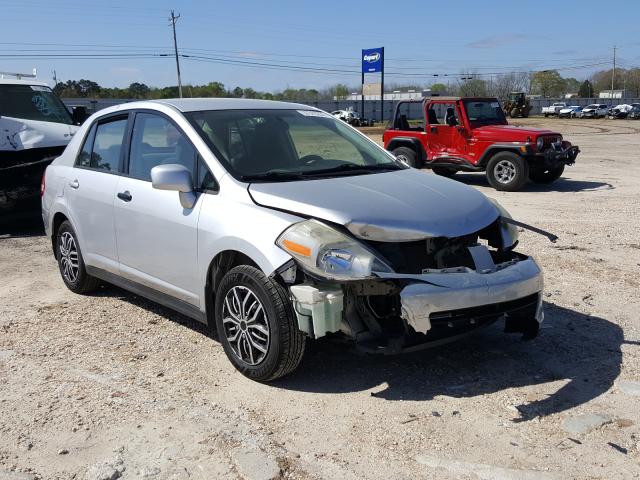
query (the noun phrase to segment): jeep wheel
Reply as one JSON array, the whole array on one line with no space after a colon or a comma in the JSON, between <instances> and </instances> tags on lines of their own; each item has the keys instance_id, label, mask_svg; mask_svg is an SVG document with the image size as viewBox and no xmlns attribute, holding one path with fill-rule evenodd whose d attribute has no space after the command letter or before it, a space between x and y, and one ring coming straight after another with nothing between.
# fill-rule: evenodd
<instances>
[{"instance_id":1,"label":"jeep wheel","mask_svg":"<svg viewBox=\"0 0 640 480\"><path fill-rule=\"evenodd\" d=\"M452 168L444 167L433 167L432 169L434 173L440 176L446 177L449 178L453 177L457 172L458 170Z\"/></svg>"},{"instance_id":2,"label":"jeep wheel","mask_svg":"<svg viewBox=\"0 0 640 480\"><path fill-rule=\"evenodd\" d=\"M232 268L222 279L216 293L215 304L215 321L219 338L229 359L236 369L249 378L261 382L271 381L292 372L298 365L303 357L305 346L305 336L298 328L296 317L286 291L280 284L264 275L259 269L245 265Z\"/></svg>"},{"instance_id":3,"label":"jeep wheel","mask_svg":"<svg viewBox=\"0 0 640 480\"><path fill-rule=\"evenodd\" d=\"M550 169L531 169L529 175L530 180L536 183L543 184L547 184L551 183L560 178L564 170L564 164L557 167Z\"/></svg>"},{"instance_id":4,"label":"jeep wheel","mask_svg":"<svg viewBox=\"0 0 640 480\"><path fill-rule=\"evenodd\" d=\"M497 190L506 191L516 191L522 188L526 183L529 177L529 167L525 160L520 156L511 152L499 152L492 157L487 164L486 173L487 179L490 185Z\"/></svg>"},{"instance_id":5,"label":"jeep wheel","mask_svg":"<svg viewBox=\"0 0 640 480\"><path fill-rule=\"evenodd\" d=\"M421 166L418 160L416 152L412 149L408 147L396 147L392 152L395 157L399 160L405 163L414 168L420 168Z\"/></svg>"}]
</instances>

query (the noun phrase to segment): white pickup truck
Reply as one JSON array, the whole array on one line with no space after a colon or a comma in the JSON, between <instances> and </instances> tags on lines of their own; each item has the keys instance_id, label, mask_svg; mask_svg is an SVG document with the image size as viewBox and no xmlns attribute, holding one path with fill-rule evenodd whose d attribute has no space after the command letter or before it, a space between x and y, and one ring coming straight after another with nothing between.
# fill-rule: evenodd
<instances>
[{"instance_id":1,"label":"white pickup truck","mask_svg":"<svg viewBox=\"0 0 640 480\"><path fill-rule=\"evenodd\" d=\"M543 107L542 110L542 114L546 117L551 116L558 115L560 110L563 108L567 107L567 103L563 102L556 102L551 105L552 106Z\"/></svg>"}]
</instances>

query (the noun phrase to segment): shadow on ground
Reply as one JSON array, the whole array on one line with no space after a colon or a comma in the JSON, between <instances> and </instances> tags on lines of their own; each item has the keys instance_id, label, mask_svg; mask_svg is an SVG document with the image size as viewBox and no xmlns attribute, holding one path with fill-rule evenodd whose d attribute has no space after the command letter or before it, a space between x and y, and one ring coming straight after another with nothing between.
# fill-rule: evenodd
<instances>
[{"instance_id":1,"label":"shadow on ground","mask_svg":"<svg viewBox=\"0 0 640 480\"><path fill-rule=\"evenodd\" d=\"M515 421L523 421L564 411L588 402L609 390L620 373L622 357L621 346L625 342L622 329L606 319L587 315L552 304L545 304L546 319L538 337L532 341L522 341L519 336L502 332L502 321L460 342L409 354L393 356L374 356L357 354L352 348L340 342L327 340L309 343L303 362L292 375L271 383L274 388L316 393L345 393L375 389L370 395L387 401L410 400L417 401L430 400L439 394L454 397L474 397L516 387L537 385L538 400L517 406L521 416ZM95 294L99 296L114 296L190 328L215 341L208 327L145 299L115 287L106 286Z\"/></svg>"},{"instance_id":2,"label":"shadow on ground","mask_svg":"<svg viewBox=\"0 0 640 480\"><path fill-rule=\"evenodd\" d=\"M580 192L585 191L608 190L616 188L612 184L604 182L594 181L585 181L571 180L570 178L563 177L550 184L537 184L530 181L521 191L530 192ZM464 173L458 172L453 179L469 185L485 186L489 186L484 173Z\"/></svg>"},{"instance_id":3,"label":"shadow on ground","mask_svg":"<svg viewBox=\"0 0 640 480\"><path fill-rule=\"evenodd\" d=\"M19 217L8 218L0 217L0 239L5 238L19 238L39 236L44 235L44 227L42 219L39 214L30 214Z\"/></svg>"},{"instance_id":4,"label":"shadow on ground","mask_svg":"<svg viewBox=\"0 0 640 480\"><path fill-rule=\"evenodd\" d=\"M278 388L319 393L340 393L368 390L385 383L372 393L374 397L391 401L402 400L429 400L438 395L457 397L473 397L515 387L539 385L539 400L517 406L522 421L563 411L585 403L606 392L613 384L620 372L622 356L620 347L624 340L622 328L606 320L550 304L546 305L547 318L538 338L528 342L521 341L518 336L503 334L499 323L464 341L412 354L390 357L358 356L341 346L327 342L319 342L308 352L299 368L294 374L275 383ZM565 381L562 385L544 385L554 381Z\"/></svg>"}]
</instances>

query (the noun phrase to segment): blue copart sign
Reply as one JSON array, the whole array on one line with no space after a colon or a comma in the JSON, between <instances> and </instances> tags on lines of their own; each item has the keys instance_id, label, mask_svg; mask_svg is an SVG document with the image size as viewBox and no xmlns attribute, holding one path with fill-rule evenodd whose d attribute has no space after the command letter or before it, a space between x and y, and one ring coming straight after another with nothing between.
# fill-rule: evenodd
<instances>
[{"instance_id":1,"label":"blue copart sign","mask_svg":"<svg viewBox=\"0 0 640 480\"><path fill-rule=\"evenodd\" d=\"M362 49L362 73L366 73L383 72L383 48L374 48L372 49Z\"/></svg>"}]
</instances>

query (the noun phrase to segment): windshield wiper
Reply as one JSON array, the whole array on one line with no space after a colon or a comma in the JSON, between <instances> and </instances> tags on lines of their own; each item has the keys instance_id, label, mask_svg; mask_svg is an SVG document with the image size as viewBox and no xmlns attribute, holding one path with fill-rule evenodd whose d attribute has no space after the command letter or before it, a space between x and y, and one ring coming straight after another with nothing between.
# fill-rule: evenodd
<instances>
[{"instance_id":1,"label":"windshield wiper","mask_svg":"<svg viewBox=\"0 0 640 480\"><path fill-rule=\"evenodd\" d=\"M242 181L246 181L250 182L252 181L267 180L279 180L283 181L294 180L300 180L305 177L299 172L270 171L262 173L250 175L241 175L240 178Z\"/></svg>"},{"instance_id":2,"label":"windshield wiper","mask_svg":"<svg viewBox=\"0 0 640 480\"><path fill-rule=\"evenodd\" d=\"M304 172L304 176L315 176L330 175L336 173L366 173L384 171L391 171L402 170L403 167L394 163L389 163L387 164L359 165L353 164L343 164L335 167L324 169Z\"/></svg>"}]
</instances>

